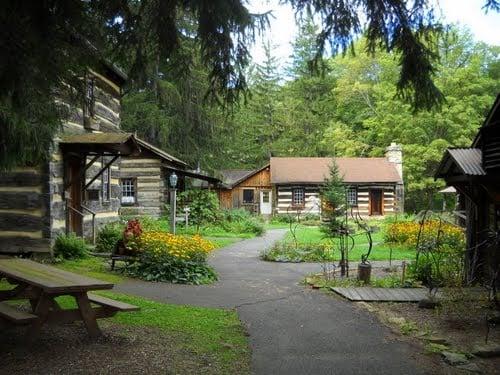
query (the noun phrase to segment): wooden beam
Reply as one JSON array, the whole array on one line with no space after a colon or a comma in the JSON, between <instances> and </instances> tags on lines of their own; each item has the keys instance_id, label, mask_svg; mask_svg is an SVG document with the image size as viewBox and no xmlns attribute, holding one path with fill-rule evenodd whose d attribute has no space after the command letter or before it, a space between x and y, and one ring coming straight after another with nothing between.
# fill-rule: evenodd
<instances>
[{"instance_id":1,"label":"wooden beam","mask_svg":"<svg viewBox=\"0 0 500 375\"><path fill-rule=\"evenodd\" d=\"M84 187L83 192L98 178L103 174L104 170L105 170L110 167L113 162L117 160L119 156L117 155L118 156L114 156L112 160L109 162L103 167L101 169Z\"/></svg>"}]
</instances>

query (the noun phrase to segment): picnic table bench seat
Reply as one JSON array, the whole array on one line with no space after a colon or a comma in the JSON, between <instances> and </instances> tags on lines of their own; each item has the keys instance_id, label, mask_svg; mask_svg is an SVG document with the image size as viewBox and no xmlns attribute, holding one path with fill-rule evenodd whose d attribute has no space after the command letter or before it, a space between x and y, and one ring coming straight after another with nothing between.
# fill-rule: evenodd
<instances>
[{"instance_id":1,"label":"picnic table bench seat","mask_svg":"<svg viewBox=\"0 0 500 375\"><path fill-rule=\"evenodd\" d=\"M115 300L105 297L93 294L88 294L89 301L103 307L110 308L108 309L125 312L130 311L137 311L141 309L136 306L123 302Z\"/></svg>"},{"instance_id":2,"label":"picnic table bench seat","mask_svg":"<svg viewBox=\"0 0 500 375\"><path fill-rule=\"evenodd\" d=\"M14 307L0 301L0 318L7 320L14 324L18 325L27 324L31 323L33 320L37 319L37 316L27 312L19 310Z\"/></svg>"}]
</instances>

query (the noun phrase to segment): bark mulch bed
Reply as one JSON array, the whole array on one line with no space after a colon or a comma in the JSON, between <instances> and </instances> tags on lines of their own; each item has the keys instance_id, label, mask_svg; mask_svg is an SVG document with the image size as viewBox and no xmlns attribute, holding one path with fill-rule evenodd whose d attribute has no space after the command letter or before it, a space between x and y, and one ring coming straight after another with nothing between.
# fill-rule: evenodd
<instances>
[{"instance_id":1,"label":"bark mulch bed","mask_svg":"<svg viewBox=\"0 0 500 375\"><path fill-rule=\"evenodd\" d=\"M215 366L209 357L204 357L183 348L182 339L154 328L126 326L111 322L100 322L104 335L97 340L93 340L88 337L83 325L45 326L41 335L31 346L24 341L25 328L14 328L3 331L0 337L0 350L1 354L0 374L158 374L166 375L175 374L221 374L227 372Z\"/></svg>"}]
</instances>

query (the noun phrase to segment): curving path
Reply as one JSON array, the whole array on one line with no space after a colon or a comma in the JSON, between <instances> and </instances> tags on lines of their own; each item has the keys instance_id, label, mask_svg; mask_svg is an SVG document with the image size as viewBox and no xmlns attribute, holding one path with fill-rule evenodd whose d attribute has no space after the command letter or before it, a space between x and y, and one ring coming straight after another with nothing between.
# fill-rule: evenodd
<instances>
[{"instance_id":1,"label":"curving path","mask_svg":"<svg viewBox=\"0 0 500 375\"><path fill-rule=\"evenodd\" d=\"M210 261L219 274L219 281L213 285L205 286L180 285L134 281L125 282L115 288L119 291L142 296L163 302L213 307L236 308L249 333L253 352L252 363L254 374L309 374L313 375L330 374L427 374L436 372L422 362L417 350L405 342L400 341L372 315L350 303L328 294L306 288L298 283L309 273L320 271L320 265L263 262L259 258L260 252L285 235L286 230L269 230L265 236L239 242L217 251Z\"/></svg>"}]
</instances>

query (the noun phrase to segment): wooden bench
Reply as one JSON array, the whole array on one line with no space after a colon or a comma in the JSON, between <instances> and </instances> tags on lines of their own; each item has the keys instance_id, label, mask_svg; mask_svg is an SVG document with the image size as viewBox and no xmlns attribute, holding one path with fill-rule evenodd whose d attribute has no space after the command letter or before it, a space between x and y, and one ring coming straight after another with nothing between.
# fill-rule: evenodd
<instances>
[{"instance_id":1,"label":"wooden bench","mask_svg":"<svg viewBox=\"0 0 500 375\"><path fill-rule=\"evenodd\" d=\"M136 306L126 303L119 301L114 300L109 298L89 293L88 296L89 301L103 307L107 308L111 310L126 312L131 311L137 311L141 309Z\"/></svg>"},{"instance_id":2,"label":"wooden bench","mask_svg":"<svg viewBox=\"0 0 500 375\"><path fill-rule=\"evenodd\" d=\"M128 264L135 263L133 262L137 261L137 256L120 254L126 249L122 240L119 240L116 244L111 255L111 270L114 270L116 260L117 261L122 261Z\"/></svg>"},{"instance_id":3,"label":"wooden bench","mask_svg":"<svg viewBox=\"0 0 500 375\"><path fill-rule=\"evenodd\" d=\"M27 324L31 323L33 320L37 319L37 316L30 313L19 310L12 306L9 306L8 304L0 302L0 318L7 320L14 324L18 325Z\"/></svg>"}]
</instances>

